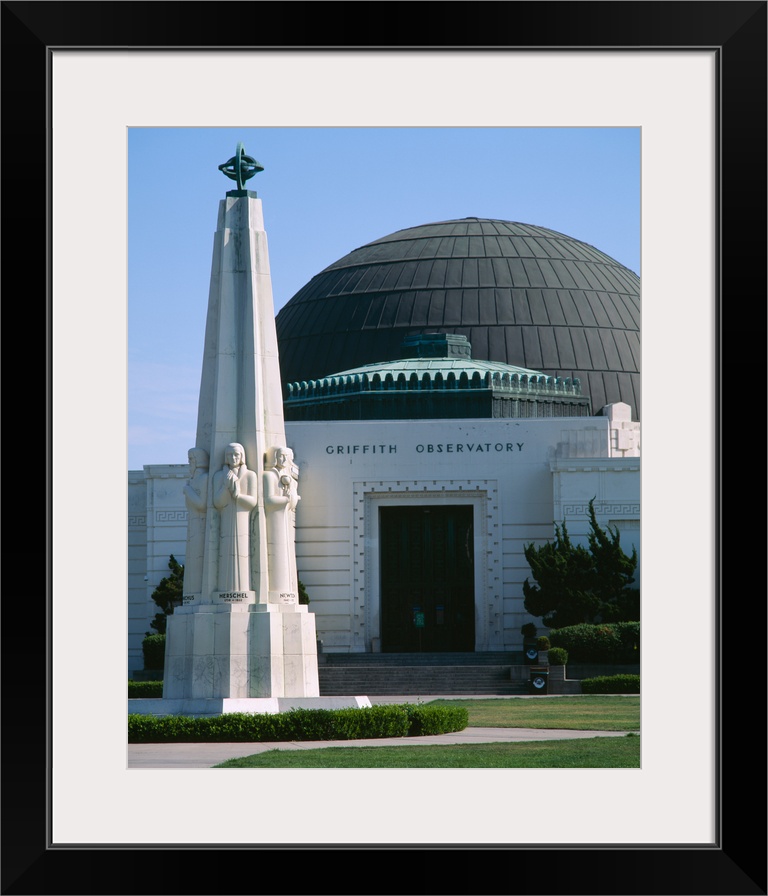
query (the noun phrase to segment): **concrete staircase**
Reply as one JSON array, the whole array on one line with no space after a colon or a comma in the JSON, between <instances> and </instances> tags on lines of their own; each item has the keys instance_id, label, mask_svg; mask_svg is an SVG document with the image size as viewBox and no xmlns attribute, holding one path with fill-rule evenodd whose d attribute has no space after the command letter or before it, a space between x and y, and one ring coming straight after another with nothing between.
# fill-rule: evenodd
<instances>
[{"instance_id":1,"label":"concrete staircase","mask_svg":"<svg viewBox=\"0 0 768 896\"><path fill-rule=\"evenodd\" d=\"M387 653L345 654L321 654L318 658L320 696L364 695L369 696L404 695L512 695L529 693L529 667L523 663L523 653L443 653L391 654Z\"/></svg>"}]
</instances>

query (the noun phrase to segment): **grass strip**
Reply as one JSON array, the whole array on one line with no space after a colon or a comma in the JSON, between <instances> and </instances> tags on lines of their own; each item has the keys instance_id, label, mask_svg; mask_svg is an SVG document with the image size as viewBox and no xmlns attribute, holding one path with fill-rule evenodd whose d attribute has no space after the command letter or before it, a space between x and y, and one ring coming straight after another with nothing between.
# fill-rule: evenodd
<instances>
[{"instance_id":1,"label":"grass strip","mask_svg":"<svg viewBox=\"0 0 768 896\"><path fill-rule=\"evenodd\" d=\"M432 746L332 747L319 749L273 750L247 757L232 759L219 764L214 768L527 768L640 768L640 737L635 735L535 742Z\"/></svg>"},{"instance_id":2,"label":"grass strip","mask_svg":"<svg viewBox=\"0 0 768 896\"><path fill-rule=\"evenodd\" d=\"M468 711L468 727L514 727L529 728L616 731L632 731L640 729L640 696L594 696L574 695L575 696L529 698L519 697L458 700L434 700L427 705L439 705L462 706Z\"/></svg>"}]
</instances>

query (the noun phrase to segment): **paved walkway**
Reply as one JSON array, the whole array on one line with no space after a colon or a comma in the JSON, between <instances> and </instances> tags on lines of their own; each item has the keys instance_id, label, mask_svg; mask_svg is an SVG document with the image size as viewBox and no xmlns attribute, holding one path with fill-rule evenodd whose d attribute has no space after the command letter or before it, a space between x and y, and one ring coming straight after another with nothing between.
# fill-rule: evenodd
<instances>
[{"instance_id":1,"label":"paved walkway","mask_svg":"<svg viewBox=\"0 0 768 896\"><path fill-rule=\"evenodd\" d=\"M248 756L276 749L289 750L313 749L331 747L474 744L483 743L536 741L604 737L624 737L627 731L582 731L566 729L494 728L469 727L460 732L417 737L399 737L355 740L234 743L128 744L128 769L179 769L210 768L228 759ZM437 699L462 699L454 696L433 696L415 697L371 697L371 703L424 703ZM475 698L467 696L463 699L490 699L486 696Z\"/></svg>"},{"instance_id":2,"label":"paved walkway","mask_svg":"<svg viewBox=\"0 0 768 896\"><path fill-rule=\"evenodd\" d=\"M502 742L513 742L602 737L623 737L627 732L607 731L583 731L552 729L492 728L467 728L460 732L432 736L332 741L318 741L251 743L144 744L128 744L128 769L179 769L210 768L228 759L248 756L276 749L287 750L301 750L334 747L425 745L442 744L468 744Z\"/></svg>"}]
</instances>

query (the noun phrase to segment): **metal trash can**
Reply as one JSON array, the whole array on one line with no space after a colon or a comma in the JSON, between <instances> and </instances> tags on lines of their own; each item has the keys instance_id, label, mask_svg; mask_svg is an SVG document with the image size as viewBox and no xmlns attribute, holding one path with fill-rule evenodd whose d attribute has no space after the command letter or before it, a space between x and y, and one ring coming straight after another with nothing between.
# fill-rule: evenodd
<instances>
[{"instance_id":1,"label":"metal trash can","mask_svg":"<svg viewBox=\"0 0 768 896\"><path fill-rule=\"evenodd\" d=\"M538 695L547 694L548 690L548 681L549 673L547 669L532 669L530 671L529 688L531 693Z\"/></svg>"}]
</instances>

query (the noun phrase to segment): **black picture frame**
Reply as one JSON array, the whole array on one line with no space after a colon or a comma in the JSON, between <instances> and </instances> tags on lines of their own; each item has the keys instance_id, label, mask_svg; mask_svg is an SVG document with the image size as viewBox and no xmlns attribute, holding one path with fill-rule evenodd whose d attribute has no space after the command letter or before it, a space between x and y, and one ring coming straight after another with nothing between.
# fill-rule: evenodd
<instances>
[{"instance_id":1,"label":"black picture frame","mask_svg":"<svg viewBox=\"0 0 768 896\"><path fill-rule=\"evenodd\" d=\"M717 729L718 804L715 842L709 847L641 845L580 846L578 806L537 806L532 824L546 825L547 812L573 814L574 845L473 847L401 845L390 847L287 847L254 857L251 846L205 847L169 844L58 848L50 844L50 715L51 507L42 526L39 504L28 496L29 481L16 458L6 479L14 525L6 528L6 554L14 568L2 605L3 632L2 894L214 893L312 893L617 894L732 896L766 893L765 565L762 539L755 545L754 487L765 467L762 417L750 395L740 403L746 382L764 389L766 284L766 2L518 2L431 4L360 3L346 7L353 23L342 33L333 4L299 3L293 16L287 3L2 2L2 116L6 309L15 342L34 306L34 369L45 374L45 399L30 403L29 390L6 378L4 418L21 422L27 436L46 430L47 495L50 491L51 413L50 330L41 353L39 316L50 316L50 230L41 223L45 173L50 174L50 57L55 48L129 49L134 48L356 48L378 53L397 48L594 49L711 49L717 52L719 106L717 433ZM685 632L670 632L670 689L694 688L698 645L686 643ZM47 587L29 587L29 569L43 577L38 545L47 540ZM162 794L147 793L147 811L162 812ZM27 371L29 357L10 353L14 364ZM761 460L749 462L757 445ZM274 874L264 871L272 857Z\"/></svg>"}]
</instances>

